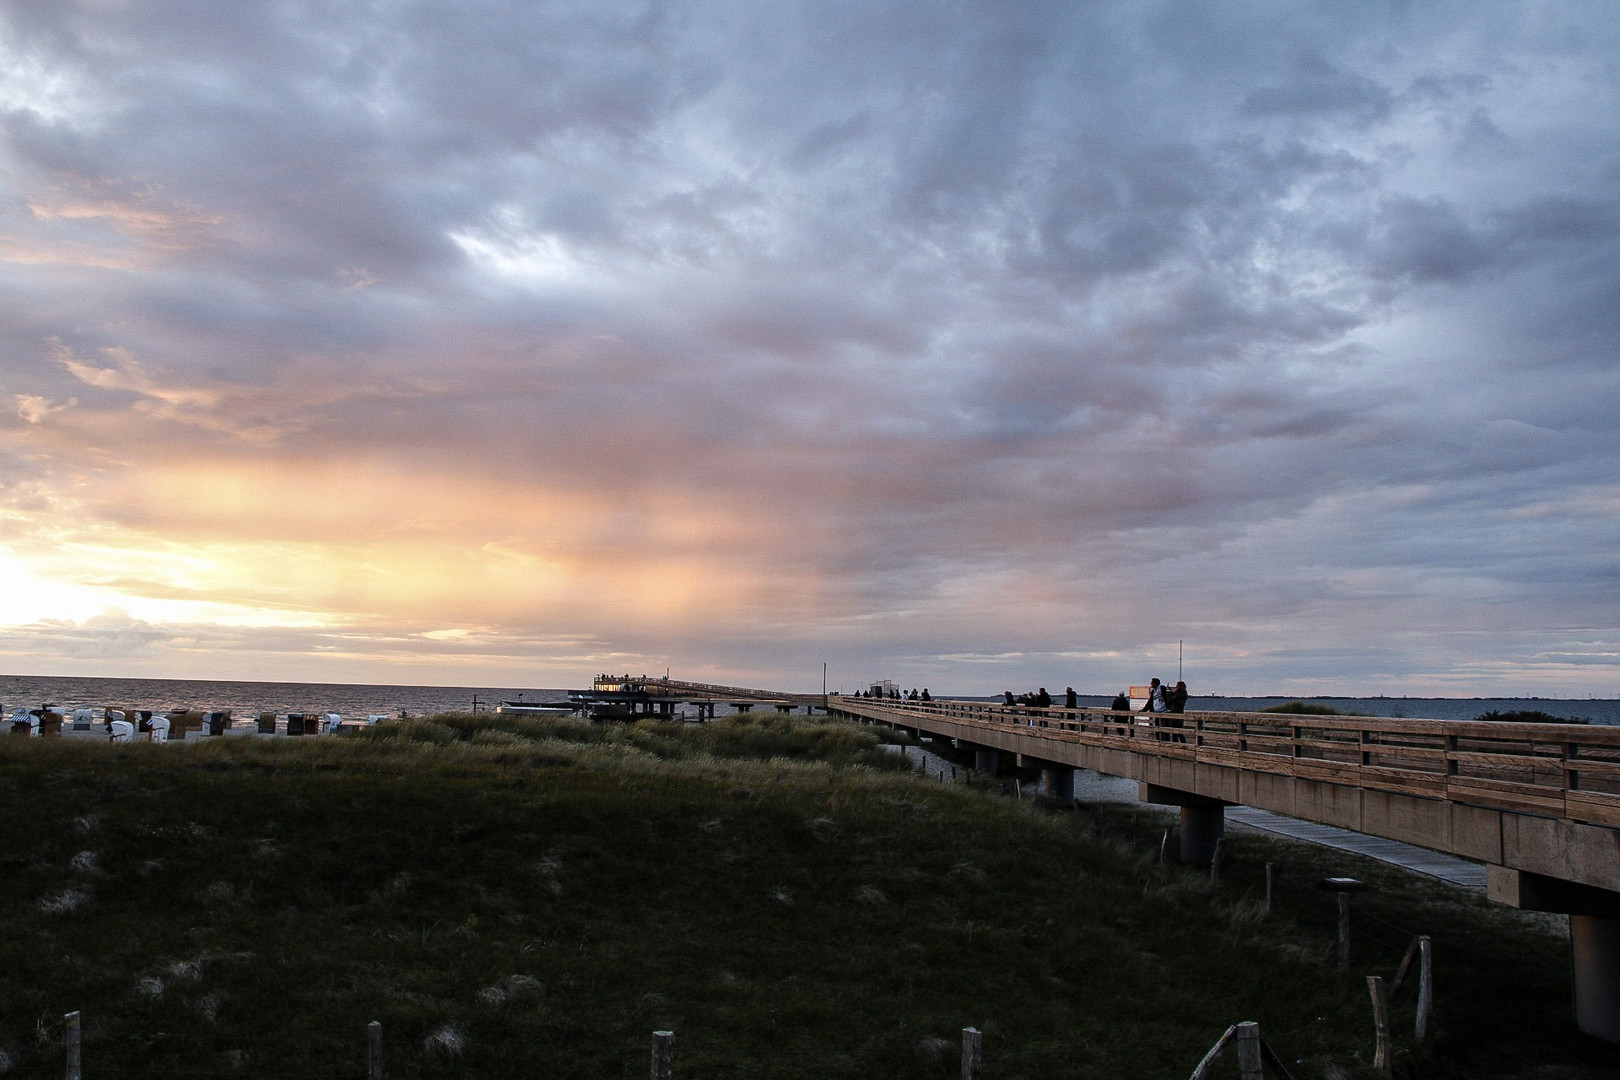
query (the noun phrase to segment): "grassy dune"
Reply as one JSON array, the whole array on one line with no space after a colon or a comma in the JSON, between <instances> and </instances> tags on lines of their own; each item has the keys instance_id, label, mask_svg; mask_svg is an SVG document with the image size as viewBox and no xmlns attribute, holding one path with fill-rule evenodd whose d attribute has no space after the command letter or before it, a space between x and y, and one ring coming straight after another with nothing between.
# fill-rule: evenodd
<instances>
[{"instance_id":1,"label":"grassy dune","mask_svg":"<svg viewBox=\"0 0 1620 1080\"><path fill-rule=\"evenodd\" d=\"M645 1077L650 1032L677 1032L676 1076L706 1078L956 1078L961 1028L981 1028L988 1078L1184 1078L1228 1024L1253 1019L1296 1078L1371 1076L1372 1031L1364 975L1391 974L1414 933L1433 935L1437 960L1437 1037L1413 1047L1409 998L1396 1003L1400 1074L1430 1077L1613 1076L1620 1054L1570 1031L1566 943L1542 923L1455 890L1351 857L1249 835L1235 836L1219 890L1201 873L1157 865L1163 813L1129 806L1064 813L984 787L940 784L903 770L872 731L826 722L743 716L708 725L616 726L518 718L445 716L343 739L214 739L198 745L109 747L62 740L0 739L0 804L9 836L0 851L0 1077L60 1077L62 1014L82 1010L86 1077L363 1077L367 1021L381 1021L389 1077ZM1357 952L1349 972L1334 967L1334 902L1309 886L1320 877L1351 872L1373 886L1356 900ZM1260 900L1265 862L1283 864L1277 910L1267 918Z\"/></svg>"}]
</instances>

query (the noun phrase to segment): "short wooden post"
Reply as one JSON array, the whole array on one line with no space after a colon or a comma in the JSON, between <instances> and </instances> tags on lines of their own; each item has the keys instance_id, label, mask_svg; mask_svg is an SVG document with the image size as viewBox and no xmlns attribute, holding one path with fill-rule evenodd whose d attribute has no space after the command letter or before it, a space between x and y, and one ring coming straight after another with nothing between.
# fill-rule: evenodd
<instances>
[{"instance_id":1,"label":"short wooden post","mask_svg":"<svg viewBox=\"0 0 1620 1080\"><path fill-rule=\"evenodd\" d=\"M1264 912L1267 917L1272 915L1274 906L1275 884L1275 864L1268 861L1265 865L1265 891Z\"/></svg>"},{"instance_id":2,"label":"short wooden post","mask_svg":"<svg viewBox=\"0 0 1620 1080\"><path fill-rule=\"evenodd\" d=\"M673 1060L675 1037L673 1031L656 1031L652 1033L651 1080L673 1080Z\"/></svg>"},{"instance_id":3,"label":"short wooden post","mask_svg":"<svg viewBox=\"0 0 1620 1080\"><path fill-rule=\"evenodd\" d=\"M977 1028L967 1027L962 1030L962 1061L961 1074L962 1080L982 1080L982 1034Z\"/></svg>"},{"instance_id":4,"label":"short wooden post","mask_svg":"<svg viewBox=\"0 0 1620 1080\"><path fill-rule=\"evenodd\" d=\"M81 1025L81 1016L79 1011L74 1011L65 1015L66 1080L81 1080L81 1045L80 1041Z\"/></svg>"},{"instance_id":5,"label":"short wooden post","mask_svg":"<svg viewBox=\"0 0 1620 1080\"><path fill-rule=\"evenodd\" d=\"M1431 943L1429 935L1420 935L1419 940L1420 965L1419 976L1419 988L1416 1015L1415 1030L1416 1038L1421 1041L1426 1037L1426 1031L1432 1008L1433 995L1431 965Z\"/></svg>"},{"instance_id":6,"label":"short wooden post","mask_svg":"<svg viewBox=\"0 0 1620 1080\"><path fill-rule=\"evenodd\" d=\"M1350 898L1348 892L1337 892L1338 912L1338 966L1342 969L1348 967L1350 950Z\"/></svg>"},{"instance_id":7,"label":"short wooden post","mask_svg":"<svg viewBox=\"0 0 1620 1080\"><path fill-rule=\"evenodd\" d=\"M1251 1021L1237 1024L1235 1033L1240 1074L1241 1080L1263 1080L1263 1066L1259 1025Z\"/></svg>"},{"instance_id":8,"label":"short wooden post","mask_svg":"<svg viewBox=\"0 0 1620 1080\"><path fill-rule=\"evenodd\" d=\"M382 1044L381 1025L379 1021L373 1021L368 1024L368 1080L382 1080Z\"/></svg>"},{"instance_id":9,"label":"short wooden post","mask_svg":"<svg viewBox=\"0 0 1620 1080\"><path fill-rule=\"evenodd\" d=\"M1216 840L1210 867L1210 881L1212 887L1218 887L1220 882L1220 875L1224 854L1224 837Z\"/></svg>"},{"instance_id":10,"label":"short wooden post","mask_svg":"<svg viewBox=\"0 0 1620 1080\"><path fill-rule=\"evenodd\" d=\"M1170 836L1170 831L1167 827L1162 835L1159 853L1159 866L1162 868L1167 865L1167 853L1168 843Z\"/></svg>"},{"instance_id":11,"label":"short wooden post","mask_svg":"<svg viewBox=\"0 0 1620 1080\"><path fill-rule=\"evenodd\" d=\"M1381 976L1367 976L1367 983L1373 1006L1376 1037L1376 1045L1373 1066L1380 1072L1387 1075L1391 1070L1391 1040L1387 1001L1384 982Z\"/></svg>"}]
</instances>

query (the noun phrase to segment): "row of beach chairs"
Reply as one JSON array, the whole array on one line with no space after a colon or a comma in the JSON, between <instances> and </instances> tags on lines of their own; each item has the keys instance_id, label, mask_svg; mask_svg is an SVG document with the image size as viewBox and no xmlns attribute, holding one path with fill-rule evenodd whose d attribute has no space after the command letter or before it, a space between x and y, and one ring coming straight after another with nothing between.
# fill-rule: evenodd
<instances>
[{"instance_id":1,"label":"row of beach chairs","mask_svg":"<svg viewBox=\"0 0 1620 1080\"><path fill-rule=\"evenodd\" d=\"M254 722L233 722L230 711L172 710L166 714L149 710L81 707L65 711L50 706L15 710L10 716L9 731L14 735L51 737L67 733L80 736L101 731L113 742L151 741L155 742L227 736L296 736L334 734L343 728L370 725L389 719L386 715L373 714L364 721L346 721L338 713L260 713Z\"/></svg>"}]
</instances>

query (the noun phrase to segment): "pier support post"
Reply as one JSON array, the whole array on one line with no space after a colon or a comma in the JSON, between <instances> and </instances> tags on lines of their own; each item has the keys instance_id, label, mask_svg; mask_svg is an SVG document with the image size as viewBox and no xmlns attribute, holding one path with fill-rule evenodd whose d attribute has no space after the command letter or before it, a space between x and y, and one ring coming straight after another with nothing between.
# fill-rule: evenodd
<instances>
[{"instance_id":1,"label":"pier support post","mask_svg":"<svg viewBox=\"0 0 1620 1080\"><path fill-rule=\"evenodd\" d=\"M1577 1029L1588 1035L1613 1043L1620 1043L1620 893L1498 865L1489 865L1487 891L1490 899L1519 909L1560 913L1568 915L1573 971L1573 1005Z\"/></svg>"},{"instance_id":2,"label":"pier support post","mask_svg":"<svg viewBox=\"0 0 1620 1080\"><path fill-rule=\"evenodd\" d=\"M1180 861L1185 865L1208 866L1214 860L1217 844L1224 838L1224 809L1227 804L1223 801L1143 781L1139 787L1141 801L1164 805L1180 806Z\"/></svg>"},{"instance_id":3,"label":"pier support post","mask_svg":"<svg viewBox=\"0 0 1620 1080\"><path fill-rule=\"evenodd\" d=\"M1582 1032L1612 1043L1620 1043L1620 918L1612 916L1570 914L1569 921L1573 960L1574 1009L1577 1026Z\"/></svg>"},{"instance_id":4,"label":"pier support post","mask_svg":"<svg viewBox=\"0 0 1620 1080\"><path fill-rule=\"evenodd\" d=\"M1042 780L1045 793L1063 807L1071 810L1075 804L1075 769L1071 767L1049 765L1042 768Z\"/></svg>"},{"instance_id":5,"label":"pier support post","mask_svg":"<svg viewBox=\"0 0 1620 1080\"><path fill-rule=\"evenodd\" d=\"M1219 803L1204 805L1185 805L1180 808L1180 860L1184 865L1209 866L1216 855L1217 846L1224 836L1224 805Z\"/></svg>"}]
</instances>

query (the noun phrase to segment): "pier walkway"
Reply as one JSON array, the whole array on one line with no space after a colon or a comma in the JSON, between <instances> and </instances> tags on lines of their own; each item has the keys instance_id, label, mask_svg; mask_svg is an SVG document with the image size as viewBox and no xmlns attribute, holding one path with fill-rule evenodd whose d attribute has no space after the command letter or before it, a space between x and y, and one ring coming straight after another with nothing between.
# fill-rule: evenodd
<instances>
[{"instance_id":1,"label":"pier walkway","mask_svg":"<svg viewBox=\"0 0 1620 1080\"><path fill-rule=\"evenodd\" d=\"M1364 856L1395 865L1463 887L1484 891L1487 887L1488 869L1482 864L1394 840L1364 834L1314 822L1309 822L1249 807L1232 806L1225 809L1228 821L1271 833Z\"/></svg>"}]
</instances>

